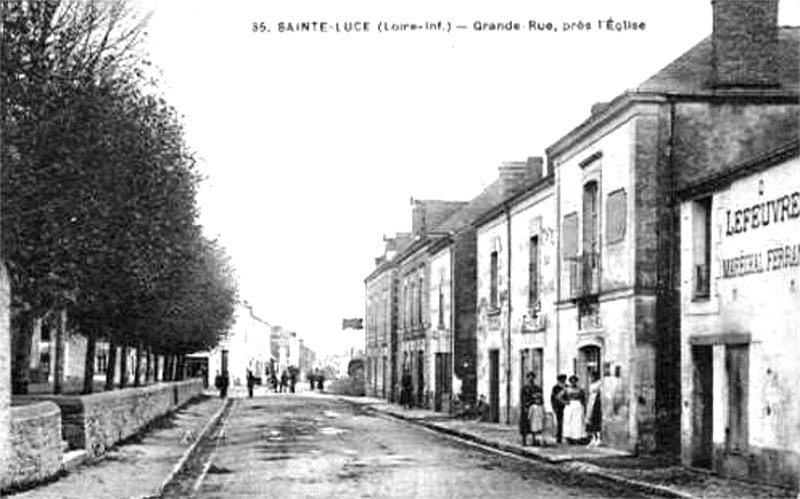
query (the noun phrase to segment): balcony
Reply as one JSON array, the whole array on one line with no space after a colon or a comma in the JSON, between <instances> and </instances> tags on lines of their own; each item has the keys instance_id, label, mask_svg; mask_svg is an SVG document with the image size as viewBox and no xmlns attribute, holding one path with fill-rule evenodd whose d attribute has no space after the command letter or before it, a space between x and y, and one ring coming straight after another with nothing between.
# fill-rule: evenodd
<instances>
[{"instance_id":1,"label":"balcony","mask_svg":"<svg viewBox=\"0 0 800 499\"><path fill-rule=\"evenodd\" d=\"M569 296L573 301L598 295L600 292L600 254L593 252L578 255L567 260L567 266L569 274Z\"/></svg>"}]
</instances>

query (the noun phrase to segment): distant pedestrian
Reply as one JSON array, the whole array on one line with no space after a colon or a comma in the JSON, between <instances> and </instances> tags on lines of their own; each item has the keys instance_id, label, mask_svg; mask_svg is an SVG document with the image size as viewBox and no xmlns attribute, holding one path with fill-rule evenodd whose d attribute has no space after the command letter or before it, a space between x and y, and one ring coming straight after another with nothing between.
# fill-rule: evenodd
<instances>
[{"instance_id":1,"label":"distant pedestrian","mask_svg":"<svg viewBox=\"0 0 800 499\"><path fill-rule=\"evenodd\" d=\"M401 403L404 408L408 408L411 406L412 388L412 378L410 372L406 368L402 374L401 381Z\"/></svg>"},{"instance_id":2,"label":"distant pedestrian","mask_svg":"<svg viewBox=\"0 0 800 499\"><path fill-rule=\"evenodd\" d=\"M284 393L286 391L288 383L288 373L284 369L281 374L280 381L280 393Z\"/></svg>"},{"instance_id":3,"label":"distant pedestrian","mask_svg":"<svg viewBox=\"0 0 800 499\"><path fill-rule=\"evenodd\" d=\"M556 439L557 443L562 443L563 437L564 408L565 406L561 396L566 386L567 380L567 375L563 374L559 374L557 378L557 382L552 389L550 398L551 406L555 415L556 421Z\"/></svg>"},{"instance_id":4,"label":"distant pedestrian","mask_svg":"<svg viewBox=\"0 0 800 499\"><path fill-rule=\"evenodd\" d=\"M253 394L255 383L255 377L252 372L251 370L247 369L246 374L246 381L248 393L248 398L253 398Z\"/></svg>"},{"instance_id":5,"label":"distant pedestrian","mask_svg":"<svg viewBox=\"0 0 800 499\"><path fill-rule=\"evenodd\" d=\"M567 440L568 443L577 443L586 438L584 420L585 392L578 385L579 378L575 375L569 376L569 383L565 388L561 395L563 401L565 406L564 413L564 422L563 435Z\"/></svg>"},{"instance_id":6,"label":"distant pedestrian","mask_svg":"<svg viewBox=\"0 0 800 499\"><path fill-rule=\"evenodd\" d=\"M290 368L289 379L289 385L290 391L291 393L295 393L295 388L297 376L297 372L293 367L291 370Z\"/></svg>"},{"instance_id":7,"label":"distant pedestrian","mask_svg":"<svg viewBox=\"0 0 800 499\"><path fill-rule=\"evenodd\" d=\"M227 371L220 373L218 370L215 379L215 388L218 388L220 398L226 398L229 384L229 377Z\"/></svg>"},{"instance_id":8,"label":"distant pedestrian","mask_svg":"<svg viewBox=\"0 0 800 499\"><path fill-rule=\"evenodd\" d=\"M592 384L590 384L588 402L586 408L586 428L590 438L588 445L592 447L601 445L602 419L601 392L601 387L602 383L598 370L592 371Z\"/></svg>"},{"instance_id":9,"label":"distant pedestrian","mask_svg":"<svg viewBox=\"0 0 800 499\"><path fill-rule=\"evenodd\" d=\"M534 372L529 372L526 377L527 381L523 387L521 393L521 412L519 420L519 428L522 439L522 446L527 446L527 435L532 433L532 443L535 447L541 444L541 435L544 425L543 393L541 388L536 383L536 376Z\"/></svg>"},{"instance_id":10,"label":"distant pedestrian","mask_svg":"<svg viewBox=\"0 0 800 499\"><path fill-rule=\"evenodd\" d=\"M317 387L319 391L323 391L324 389L324 384L325 378L324 373L320 371L317 378Z\"/></svg>"}]
</instances>

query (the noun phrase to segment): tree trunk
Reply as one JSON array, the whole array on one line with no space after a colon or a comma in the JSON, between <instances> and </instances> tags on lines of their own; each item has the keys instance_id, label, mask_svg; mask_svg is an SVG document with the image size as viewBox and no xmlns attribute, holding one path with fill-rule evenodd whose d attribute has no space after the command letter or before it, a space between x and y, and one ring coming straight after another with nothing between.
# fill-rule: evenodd
<instances>
[{"instance_id":1,"label":"tree trunk","mask_svg":"<svg viewBox=\"0 0 800 499\"><path fill-rule=\"evenodd\" d=\"M182 355L176 355L177 363L177 368L176 381L183 381L185 378L185 357Z\"/></svg>"},{"instance_id":2,"label":"tree trunk","mask_svg":"<svg viewBox=\"0 0 800 499\"><path fill-rule=\"evenodd\" d=\"M34 317L31 311L21 311L14 315L12 319L12 374L11 378L12 384L12 393L22 395L28 394L29 390L28 386L30 379L30 364L33 324Z\"/></svg>"},{"instance_id":3,"label":"tree trunk","mask_svg":"<svg viewBox=\"0 0 800 499\"><path fill-rule=\"evenodd\" d=\"M148 384L151 380L152 357L152 353L149 347L145 347L145 356L144 379L144 385Z\"/></svg>"},{"instance_id":4,"label":"tree trunk","mask_svg":"<svg viewBox=\"0 0 800 499\"><path fill-rule=\"evenodd\" d=\"M95 368L96 346L96 334L90 330L87 335L87 346L84 367L84 376L82 394L89 394L93 393Z\"/></svg>"},{"instance_id":5,"label":"tree trunk","mask_svg":"<svg viewBox=\"0 0 800 499\"><path fill-rule=\"evenodd\" d=\"M127 344L123 344L121 349L120 368L120 374L119 387L122 389L126 387L128 383L128 377L127 373L128 367L128 360L129 348Z\"/></svg>"},{"instance_id":6,"label":"tree trunk","mask_svg":"<svg viewBox=\"0 0 800 499\"><path fill-rule=\"evenodd\" d=\"M142 357L142 345L140 342L136 348L135 362L134 371L134 386L137 387L141 386Z\"/></svg>"},{"instance_id":7,"label":"tree trunk","mask_svg":"<svg viewBox=\"0 0 800 499\"><path fill-rule=\"evenodd\" d=\"M53 336L55 347L54 360L53 394L61 394L63 390L65 355L66 315L66 309L62 309L57 314L55 321L55 328L50 329Z\"/></svg>"},{"instance_id":8,"label":"tree trunk","mask_svg":"<svg viewBox=\"0 0 800 499\"><path fill-rule=\"evenodd\" d=\"M163 360L163 374L162 379L166 382L171 381L171 371L172 359L171 355L166 355L165 353Z\"/></svg>"},{"instance_id":9,"label":"tree trunk","mask_svg":"<svg viewBox=\"0 0 800 499\"><path fill-rule=\"evenodd\" d=\"M117 346L115 341L109 339L109 345L108 364L106 370L106 376L105 391L112 391L115 387L115 377L117 358Z\"/></svg>"},{"instance_id":10,"label":"tree trunk","mask_svg":"<svg viewBox=\"0 0 800 499\"><path fill-rule=\"evenodd\" d=\"M160 355L154 352L153 357L153 361L154 365L153 370L153 382L159 382L163 378L159 376L159 366L163 364Z\"/></svg>"}]
</instances>

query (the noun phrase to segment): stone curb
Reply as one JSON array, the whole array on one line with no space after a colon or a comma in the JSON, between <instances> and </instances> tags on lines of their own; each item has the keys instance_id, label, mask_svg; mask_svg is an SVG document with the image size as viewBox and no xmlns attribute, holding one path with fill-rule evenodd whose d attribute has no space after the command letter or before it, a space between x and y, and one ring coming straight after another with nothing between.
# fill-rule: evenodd
<instances>
[{"instance_id":1,"label":"stone curb","mask_svg":"<svg viewBox=\"0 0 800 499\"><path fill-rule=\"evenodd\" d=\"M696 499L694 496L666 486L635 480L616 474L598 466L578 460L558 460L527 451L517 446L482 437L473 433L439 425L435 423L376 408L369 403L361 403L340 397L341 400L367 408L368 410L422 426L435 431L453 436L520 456L554 465L558 465L568 472L581 474L629 487L644 493L679 499Z\"/></svg>"},{"instance_id":2,"label":"stone curb","mask_svg":"<svg viewBox=\"0 0 800 499\"><path fill-rule=\"evenodd\" d=\"M200 443L206 438L216 424L221 418L225 412L233 404L233 399L228 397L217 411L208 421L192 443L184 453L181 458L164 480L163 479L154 495L145 496L143 499L154 497L160 497L168 484L174 480L177 475L181 472L190 458L195 452Z\"/></svg>"}]
</instances>

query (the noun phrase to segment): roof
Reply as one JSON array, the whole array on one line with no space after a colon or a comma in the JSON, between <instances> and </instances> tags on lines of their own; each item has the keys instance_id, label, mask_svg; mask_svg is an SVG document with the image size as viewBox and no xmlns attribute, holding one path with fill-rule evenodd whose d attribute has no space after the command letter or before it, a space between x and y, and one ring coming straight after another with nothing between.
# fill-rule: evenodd
<instances>
[{"instance_id":1,"label":"roof","mask_svg":"<svg viewBox=\"0 0 800 499\"><path fill-rule=\"evenodd\" d=\"M713 72L711 35L707 37L666 66L647 79L634 89L624 91L611 100L603 109L591 115L580 124L558 139L546 149L547 156L557 155L571 144L580 135L606 122L633 101L662 101L669 96L708 98L715 96L782 96L791 95L794 100L800 90L800 27L779 27L778 32L777 65L779 88L718 89L708 86Z\"/></svg>"},{"instance_id":2,"label":"roof","mask_svg":"<svg viewBox=\"0 0 800 499\"><path fill-rule=\"evenodd\" d=\"M554 183L555 176L551 174L543 177L527 181L522 188L508 196L503 200L484 211L475 218L474 224L479 227L491 221L505 211L506 207L510 207L536 193L540 192L548 187L552 186Z\"/></svg>"},{"instance_id":3,"label":"roof","mask_svg":"<svg viewBox=\"0 0 800 499\"><path fill-rule=\"evenodd\" d=\"M768 151L754 158L750 158L720 171L701 182L696 183L682 190L678 194L681 199L691 199L720 189L743 177L757 173L782 162L800 156L800 137Z\"/></svg>"},{"instance_id":4,"label":"roof","mask_svg":"<svg viewBox=\"0 0 800 499\"><path fill-rule=\"evenodd\" d=\"M470 201L463 207L454 213L441 224L435 228L436 231L445 232L454 232L459 230L465 226L473 223L482 213L503 201L503 195L501 187L501 180L498 178L488 186L477 196Z\"/></svg>"},{"instance_id":5,"label":"roof","mask_svg":"<svg viewBox=\"0 0 800 499\"><path fill-rule=\"evenodd\" d=\"M704 94L710 91L708 84L712 76L712 37L708 36L686 52L639 85L636 90L642 92L693 94L699 93ZM778 31L778 44L776 65L778 81L784 90L800 90L800 60L798 56L800 51L800 27L780 27Z\"/></svg>"}]
</instances>

